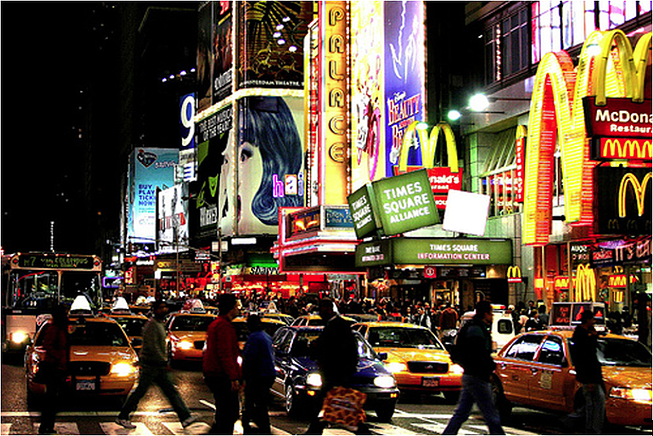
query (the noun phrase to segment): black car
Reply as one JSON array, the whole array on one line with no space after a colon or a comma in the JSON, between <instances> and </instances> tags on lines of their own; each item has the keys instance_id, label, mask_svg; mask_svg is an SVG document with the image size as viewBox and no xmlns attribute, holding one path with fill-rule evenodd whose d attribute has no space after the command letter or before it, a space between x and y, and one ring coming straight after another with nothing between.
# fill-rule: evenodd
<instances>
[{"instance_id":1,"label":"black car","mask_svg":"<svg viewBox=\"0 0 653 436\"><path fill-rule=\"evenodd\" d=\"M318 370L318 364L309 357L309 343L320 335L323 327L319 326L304 327L290 326L280 328L276 333L273 339L273 345L275 356L276 378L271 390L272 394L284 400L287 413L293 415L314 406L315 397L322 385L322 380ZM367 398L365 405L365 410L374 410L381 421L389 421L393 416L399 393L394 377L384 366L379 356L359 333L354 332L358 342L359 358L358 368L351 387L366 394Z\"/></svg>"}]
</instances>

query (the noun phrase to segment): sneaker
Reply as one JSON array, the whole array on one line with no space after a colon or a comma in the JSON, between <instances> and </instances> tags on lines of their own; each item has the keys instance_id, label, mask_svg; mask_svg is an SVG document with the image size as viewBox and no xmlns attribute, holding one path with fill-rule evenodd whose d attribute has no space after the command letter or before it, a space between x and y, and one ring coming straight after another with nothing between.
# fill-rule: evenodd
<instances>
[{"instance_id":1,"label":"sneaker","mask_svg":"<svg viewBox=\"0 0 653 436\"><path fill-rule=\"evenodd\" d=\"M115 422L119 425L126 429L134 429L137 427L127 419L122 419L118 418Z\"/></svg>"},{"instance_id":2,"label":"sneaker","mask_svg":"<svg viewBox=\"0 0 653 436\"><path fill-rule=\"evenodd\" d=\"M181 422L182 427L185 428L186 428L194 423L198 422L198 418L192 415L190 416Z\"/></svg>"}]
</instances>

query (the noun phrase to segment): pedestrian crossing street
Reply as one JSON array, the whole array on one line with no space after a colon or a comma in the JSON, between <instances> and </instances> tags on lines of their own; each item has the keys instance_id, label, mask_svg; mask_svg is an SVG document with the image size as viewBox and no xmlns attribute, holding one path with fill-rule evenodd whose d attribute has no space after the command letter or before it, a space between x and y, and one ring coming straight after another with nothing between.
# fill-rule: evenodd
<instances>
[{"instance_id":1,"label":"pedestrian crossing street","mask_svg":"<svg viewBox=\"0 0 653 436\"><path fill-rule=\"evenodd\" d=\"M393 424L368 422L372 434L393 435L403 436L425 434L441 434L446 426L448 416L430 415L419 415L419 419L410 419L410 426L414 431ZM146 436L160 434L159 427L155 430L151 429L146 422L141 422L135 419L133 423L137 427L133 429L125 429L112 421L98 422L103 435L123 435ZM205 422L198 422L184 429L179 422L159 422L167 431L163 434L180 435L197 435L206 434L210 429L210 425ZM481 421L471 419L461 428L459 435L483 435L488 433L487 428ZM77 422L61 421L62 416L59 421L55 423L55 429L58 435L81 435ZM354 432L338 427L325 428L324 435L350 435ZM505 432L510 435L532 435L537 434L507 427ZM1 423L1 435L12 435L12 423ZM291 434L279 428L272 427L272 435L287 435ZM234 434L243 435L241 422L237 421ZM38 433L38 422L33 422L33 435ZM401 418L403 414L399 413L395 418ZM305 429L300 428L297 433L302 433Z\"/></svg>"}]
</instances>

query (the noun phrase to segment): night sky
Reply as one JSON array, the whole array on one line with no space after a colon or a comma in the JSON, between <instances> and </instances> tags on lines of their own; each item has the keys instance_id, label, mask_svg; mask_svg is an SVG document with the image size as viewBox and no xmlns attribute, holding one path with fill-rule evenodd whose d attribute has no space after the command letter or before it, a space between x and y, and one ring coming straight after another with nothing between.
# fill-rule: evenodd
<instances>
[{"instance_id":1,"label":"night sky","mask_svg":"<svg viewBox=\"0 0 653 436\"><path fill-rule=\"evenodd\" d=\"M84 159L78 129L83 126L84 90L93 72L93 64L89 50L98 51L98 20L90 3L29 2L2 2L0 9L2 24L2 73L1 211L1 245L6 253L21 251L46 251L50 249L50 222L54 220L54 248L58 251L82 251L85 247L90 224L83 213L83 173L80 169Z\"/></svg>"}]
</instances>

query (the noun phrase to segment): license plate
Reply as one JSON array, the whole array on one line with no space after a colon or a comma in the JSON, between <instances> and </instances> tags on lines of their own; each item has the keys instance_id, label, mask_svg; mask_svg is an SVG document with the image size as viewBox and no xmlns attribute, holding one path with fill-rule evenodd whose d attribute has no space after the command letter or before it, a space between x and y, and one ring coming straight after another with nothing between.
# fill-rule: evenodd
<instances>
[{"instance_id":1,"label":"license plate","mask_svg":"<svg viewBox=\"0 0 653 436\"><path fill-rule=\"evenodd\" d=\"M439 385L440 379L438 378L429 378L423 377L422 380L422 386L425 387L438 387Z\"/></svg>"},{"instance_id":2,"label":"license plate","mask_svg":"<svg viewBox=\"0 0 653 436\"><path fill-rule=\"evenodd\" d=\"M76 390L79 391L92 391L96 390L96 384L95 380L77 380L76 383Z\"/></svg>"}]
</instances>

